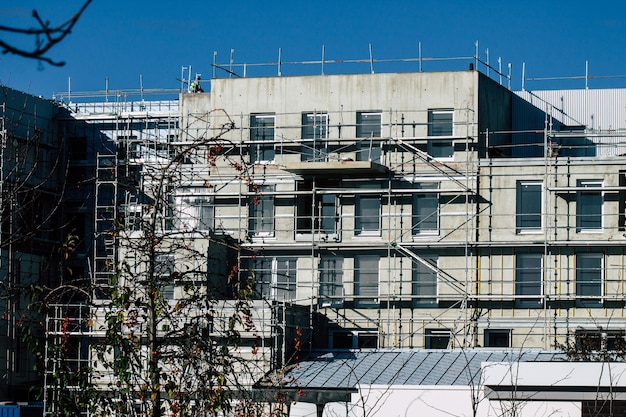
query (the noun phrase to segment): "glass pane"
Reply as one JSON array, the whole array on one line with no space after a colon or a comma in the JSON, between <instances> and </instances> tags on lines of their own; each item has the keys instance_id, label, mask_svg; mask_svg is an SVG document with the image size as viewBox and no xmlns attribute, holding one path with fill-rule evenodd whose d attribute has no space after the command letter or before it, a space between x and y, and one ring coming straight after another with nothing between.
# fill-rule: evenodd
<instances>
[{"instance_id":1,"label":"glass pane","mask_svg":"<svg viewBox=\"0 0 626 417\"><path fill-rule=\"evenodd\" d=\"M525 183L519 182L517 188L517 213L516 220L517 231L519 232L526 229L536 230L541 229L541 225L542 183Z\"/></svg>"},{"instance_id":2,"label":"glass pane","mask_svg":"<svg viewBox=\"0 0 626 417\"><path fill-rule=\"evenodd\" d=\"M535 295L540 296L542 293L542 254L518 254L516 257L516 266L515 285L516 295L521 296L530 296ZM521 297L516 299L516 306L521 307L539 307L541 304L541 298L531 298Z\"/></svg>"},{"instance_id":3,"label":"glass pane","mask_svg":"<svg viewBox=\"0 0 626 417\"><path fill-rule=\"evenodd\" d=\"M276 299L281 300L288 299L292 299L296 297L296 259L284 258L277 258L276 263Z\"/></svg>"},{"instance_id":4,"label":"glass pane","mask_svg":"<svg viewBox=\"0 0 626 417\"><path fill-rule=\"evenodd\" d=\"M428 154L435 158L450 158L454 156L454 151L453 142L450 140L428 140Z\"/></svg>"},{"instance_id":5,"label":"glass pane","mask_svg":"<svg viewBox=\"0 0 626 417\"><path fill-rule=\"evenodd\" d=\"M381 113L364 113L360 112L362 113L357 113L357 138L367 138L372 137L377 138L381 137Z\"/></svg>"},{"instance_id":6,"label":"glass pane","mask_svg":"<svg viewBox=\"0 0 626 417\"><path fill-rule=\"evenodd\" d=\"M589 190L591 191L578 191L577 208L577 230L597 230L602 228L602 214L603 196L601 190L595 191ZM579 182L578 185L591 188L600 187L601 183Z\"/></svg>"},{"instance_id":7,"label":"glass pane","mask_svg":"<svg viewBox=\"0 0 626 417\"><path fill-rule=\"evenodd\" d=\"M356 234L372 232L378 233L380 229L380 197L364 196L359 196L357 200Z\"/></svg>"},{"instance_id":8,"label":"glass pane","mask_svg":"<svg viewBox=\"0 0 626 417\"><path fill-rule=\"evenodd\" d=\"M340 305L343 301L341 297L343 296L343 259L330 257L331 258L322 258L320 261L320 303L323 305L327 304L332 305Z\"/></svg>"},{"instance_id":9,"label":"glass pane","mask_svg":"<svg viewBox=\"0 0 626 417\"><path fill-rule=\"evenodd\" d=\"M437 259L434 257L422 257L423 261L427 263L428 265L418 261L414 262L413 281L412 291L415 296L413 303L415 307L430 307L437 304Z\"/></svg>"},{"instance_id":10,"label":"glass pane","mask_svg":"<svg viewBox=\"0 0 626 417\"><path fill-rule=\"evenodd\" d=\"M453 112L444 110L429 110L428 117L428 136L452 136L453 132Z\"/></svg>"},{"instance_id":11,"label":"glass pane","mask_svg":"<svg viewBox=\"0 0 626 417\"><path fill-rule=\"evenodd\" d=\"M439 215L439 197L437 193L419 193L414 195L413 235L424 233L429 233L438 232L439 224L438 225ZM438 188L437 184L419 185L417 186L421 189L425 189Z\"/></svg>"},{"instance_id":12,"label":"glass pane","mask_svg":"<svg viewBox=\"0 0 626 417\"><path fill-rule=\"evenodd\" d=\"M327 137L328 119L328 114L307 113L302 114L302 131L301 136L304 141L302 147L302 161L319 160L324 160L325 153L324 144L320 139L323 139Z\"/></svg>"},{"instance_id":13,"label":"glass pane","mask_svg":"<svg viewBox=\"0 0 626 417\"><path fill-rule=\"evenodd\" d=\"M602 254L578 254L576 258L576 284L577 306L588 307L600 306L603 301L599 298L602 294ZM578 298L587 296L595 298Z\"/></svg>"},{"instance_id":14,"label":"glass pane","mask_svg":"<svg viewBox=\"0 0 626 417\"><path fill-rule=\"evenodd\" d=\"M355 306L368 308L369 307L378 307L378 272L379 256L360 256L355 259L355 280L354 293L358 296L366 296L366 298L355 298Z\"/></svg>"},{"instance_id":15,"label":"glass pane","mask_svg":"<svg viewBox=\"0 0 626 417\"><path fill-rule=\"evenodd\" d=\"M273 195L263 194L273 192L273 186L260 186L257 190L255 195L251 196L251 199L249 203L249 227L250 233L254 236L266 236L273 235L274 229L274 200Z\"/></svg>"},{"instance_id":16,"label":"glass pane","mask_svg":"<svg viewBox=\"0 0 626 417\"><path fill-rule=\"evenodd\" d=\"M274 133L275 117L267 115L259 115L255 116L251 116L251 141L256 143L251 144L251 162L269 161L273 161L275 157L274 142Z\"/></svg>"}]
</instances>

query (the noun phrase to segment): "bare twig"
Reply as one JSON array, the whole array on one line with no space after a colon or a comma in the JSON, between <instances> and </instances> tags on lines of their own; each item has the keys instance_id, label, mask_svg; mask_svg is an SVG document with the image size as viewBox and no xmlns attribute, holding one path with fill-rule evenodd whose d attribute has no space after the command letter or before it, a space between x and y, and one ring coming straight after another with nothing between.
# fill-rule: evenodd
<instances>
[{"instance_id":1,"label":"bare twig","mask_svg":"<svg viewBox=\"0 0 626 417\"><path fill-rule=\"evenodd\" d=\"M36 10L33 10L32 15L37 22L38 27L30 28L23 28L0 25L0 33L14 33L22 35L35 37L35 45L33 49L29 49L21 48L11 44L7 41L0 38L0 48L3 54L12 54L48 63L54 66L62 66L66 63L62 61L56 61L46 55L50 49L65 39L70 33L92 0L86 0L82 7L77 11L66 21L55 27L51 27L49 21L44 21Z\"/></svg>"}]
</instances>

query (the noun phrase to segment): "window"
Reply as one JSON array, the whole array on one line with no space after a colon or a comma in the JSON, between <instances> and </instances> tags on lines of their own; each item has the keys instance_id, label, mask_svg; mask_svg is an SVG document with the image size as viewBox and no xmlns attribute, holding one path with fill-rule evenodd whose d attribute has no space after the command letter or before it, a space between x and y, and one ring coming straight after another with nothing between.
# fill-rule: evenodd
<instances>
[{"instance_id":1,"label":"window","mask_svg":"<svg viewBox=\"0 0 626 417\"><path fill-rule=\"evenodd\" d=\"M303 141L302 156L302 160L307 161L324 161L327 153L322 140L328 137L328 114L322 113L302 113L302 137Z\"/></svg>"},{"instance_id":2,"label":"window","mask_svg":"<svg viewBox=\"0 0 626 417\"><path fill-rule=\"evenodd\" d=\"M576 330L575 335L575 341L578 352L583 353L597 352L616 351L623 352L626 348L625 334L623 330Z\"/></svg>"},{"instance_id":3,"label":"window","mask_svg":"<svg viewBox=\"0 0 626 417\"><path fill-rule=\"evenodd\" d=\"M507 329L486 329L484 332L484 347L495 347L506 348L511 347L511 330Z\"/></svg>"},{"instance_id":4,"label":"window","mask_svg":"<svg viewBox=\"0 0 626 417\"><path fill-rule=\"evenodd\" d=\"M379 256L373 255L362 255L355 258L354 283L355 306L363 308L375 308L379 307L378 296L378 284L379 262Z\"/></svg>"},{"instance_id":5,"label":"window","mask_svg":"<svg viewBox=\"0 0 626 417\"><path fill-rule=\"evenodd\" d=\"M416 188L426 191L414 194L413 203L413 208L412 225L413 235L433 235L439 233L439 195L435 192L428 192L425 190L436 190L439 186L438 182L428 184L417 184Z\"/></svg>"},{"instance_id":6,"label":"window","mask_svg":"<svg viewBox=\"0 0 626 417\"><path fill-rule=\"evenodd\" d=\"M173 274L175 271L175 256L172 254L156 254L154 262L154 272L156 277L162 285L162 295L165 300L174 300L174 290L175 286L173 280Z\"/></svg>"},{"instance_id":7,"label":"window","mask_svg":"<svg viewBox=\"0 0 626 417\"><path fill-rule=\"evenodd\" d=\"M603 255L600 253L585 253L576 255L576 305L582 307L600 307L602 303L601 297L602 295L602 271Z\"/></svg>"},{"instance_id":8,"label":"window","mask_svg":"<svg viewBox=\"0 0 626 417\"><path fill-rule=\"evenodd\" d=\"M382 126L381 123L382 115L380 111L376 112L358 112L357 116L356 137L365 139L358 142L357 145L357 161L371 161L380 162L381 154L381 142L373 140L373 138L380 138Z\"/></svg>"},{"instance_id":9,"label":"window","mask_svg":"<svg viewBox=\"0 0 626 417\"><path fill-rule=\"evenodd\" d=\"M275 299L282 300L291 300L296 298L296 287L297 283L296 278L296 258L276 258L275 263Z\"/></svg>"},{"instance_id":10,"label":"window","mask_svg":"<svg viewBox=\"0 0 626 417\"><path fill-rule=\"evenodd\" d=\"M428 111L428 136L453 136L453 111L448 109L433 109Z\"/></svg>"},{"instance_id":11,"label":"window","mask_svg":"<svg viewBox=\"0 0 626 417\"><path fill-rule=\"evenodd\" d=\"M331 349L374 349L378 347L378 333L375 331L347 330L331 331Z\"/></svg>"},{"instance_id":12,"label":"window","mask_svg":"<svg viewBox=\"0 0 626 417\"><path fill-rule=\"evenodd\" d=\"M451 332L446 329L425 329L425 343L424 345L425 349L446 349L450 348L451 336Z\"/></svg>"},{"instance_id":13,"label":"window","mask_svg":"<svg viewBox=\"0 0 626 417\"><path fill-rule=\"evenodd\" d=\"M365 194L361 194L356 197L355 235L370 236L380 236L381 221L381 199L380 195Z\"/></svg>"},{"instance_id":14,"label":"window","mask_svg":"<svg viewBox=\"0 0 626 417\"><path fill-rule=\"evenodd\" d=\"M259 186L253 185L252 190L255 193L250 197L249 208L249 231L251 236L256 237L269 237L274 235L274 197L271 193L275 190L273 185L265 185Z\"/></svg>"},{"instance_id":15,"label":"window","mask_svg":"<svg viewBox=\"0 0 626 417\"><path fill-rule=\"evenodd\" d=\"M602 186L602 182L590 181L582 181L578 180L577 186L587 188L590 190L578 191L577 195L576 216L576 224L577 232L592 231L602 230L602 215L603 197L602 192L599 188Z\"/></svg>"},{"instance_id":16,"label":"window","mask_svg":"<svg viewBox=\"0 0 626 417\"><path fill-rule=\"evenodd\" d=\"M421 257L420 260L414 261L413 274L412 293L414 295L413 302L414 307L433 307L437 305L437 256Z\"/></svg>"},{"instance_id":17,"label":"window","mask_svg":"<svg viewBox=\"0 0 626 417\"><path fill-rule=\"evenodd\" d=\"M453 111L448 109L434 109L428 111L428 136L433 137L442 136L449 137L453 135ZM428 144L428 154L435 158L449 158L453 157L454 150L453 141L450 139L429 139Z\"/></svg>"},{"instance_id":18,"label":"window","mask_svg":"<svg viewBox=\"0 0 626 417\"><path fill-rule=\"evenodd\" d=\"M320 305L323 307L339 307L343 305L343 297L344 293L343 288L343 259L336 257L322 257L319 264L319 270L320 286L319 291Z\"/></svg>"},{"instance_id":19,"label":"window","mask_svg":"<svg viewBox=\"0 0 626 417\"><path fill-rule=\"evenodd\" d=\"M516 259L515 284L516 306L523 308L537 308L542 306L542 302L541 298L542 292L542 254L527 253L525 254L517 254Z\"/></svg>"},{"instance_id":20,"label":"window","mask_svg":"<svg viewBox=\"0 0 626 417\"><path fill-rule=\"evenodd\" d=\"M207 231L213 228L214 211L213 197L206 195L207 188L183 188L178 191L177 195L172 197L172 202L173 206L171 212L172 225L175 230L188 231L197 231L195 230ZM140 209L140 205L136 207Z\"/></svg>"},{"instance_id":21,"label":"window","mask_svg":"<svg viewBox=\"0 0 626 417\"><path fill-rule=\"evenodd\" d=\"M296 298L296 273L297 271L295 258L279 257L257 257L254 261L253 266L255 285L258 295L265 299L282 300L288 300Z\"/></svg>"},{"instance_id":22,"label":"window","mask_svg":"<svg viewBox=\"0 0 626 417\"><path fill-rule=\"evenodd\" d=\"M296 202L297 209L296 230L297 234L304 234L319 233L321 238L329 238L337 233L338 224L337 203L337 195L333 193L326 193L324 192L338 187L339 181L318 181L315 185L316 192L313 195L313 182L309 181L302 181L297 184L297 191L311 191L311 193L298 195Z\"/></svg>"},{"instance_id":23,"label":"window","mask_svg":"<svg viewBox=\"0 0 626 417\"><path fill-rule=\"evenodd\" d=\"M275 115L250 115L250 123L251 157L251 162L254 163L273 162L275 158L274 136L275 130Z\"/></svg>"},{"instance_id":24,"label":"window","mask_svg":"<svg viewBox=\"0 0 626 417\"><path fill-rule=\"evenodd\" d=\"M542 183L530 181L517 181L516 218L516 229L517 233L532 232L539 232L542 228Z\"/></svg>"}]
</instances>

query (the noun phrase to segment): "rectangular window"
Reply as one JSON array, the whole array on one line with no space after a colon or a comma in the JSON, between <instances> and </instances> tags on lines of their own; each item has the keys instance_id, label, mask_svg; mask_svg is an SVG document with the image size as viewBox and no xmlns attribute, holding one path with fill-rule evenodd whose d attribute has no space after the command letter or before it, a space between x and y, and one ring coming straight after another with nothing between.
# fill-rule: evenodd
<instances>
[{"instance_id":1,"label":"rectangular window","mask_svg":"<svg viewBox=\"0 0 626 417\"><path fill-rule=\"evenodd\" d=\"M424 337L425 341L424 345L425 349L451 349L451 334L450 330L444 329L426 329Z\"/></svg>"},{"instance_id":2,"label":"rectangular window","mask_svg":"<svg viewBox=\"0 0 626 417\"><path fill-rule=\"evenodd\" d=\"M174 230L187 231L207 231L213 229L214 210L213 197L206 195L207 189L203 188L183 188L177 191L176 195L171 198L171 220Z\"/></svg>"},{"instance_id":3,"label":"rectangular window","mask_svg":"<svg viewBox=\"0 0 626 417\"><path fill-rule=\"evenodd\" d=\"M324 161L328 152L325 148L325 144L323 140L328 137L328 114L324 113L302 113L302 138L303 142L302 151L302 161Z\"/></svg>"},{"instance_id":4,"label":"rectangular window","mask_svg":"<svg viewBox=\"0 0 626 417\"><path fill-rule=\"evenodd\" d=\"M275 287L275 291L274 298L278 300L292 300L296 298L296 288L297 284L296 277L296 258L286 258L280 257L275 259L275 273L274 277Z\"/></svg>"},{"instance_id":5,"label":"rectangular window","mask_svg":"<svg viewBox=\"0 0 626 417\"><path fill-rule=\"evenodd\" d=\"M413 201L413 206L412 227L413 235L434 235L439 233L439 195L435 192L428 192L425 190L435 190L439 188L439 183L416 184L416 188L426 191L414 194Z\"/></svg>"},{"instance_id":6,"label":"rectangular window","mask_svg":"<svg viewBox=\"0 0 626 417\"><path fill-rule=\"evenodd\" d=\"M252 266L251 268L254 279L256 293L254 298L259 297L262 299L268 299L271 297L272 279L273 258L269 257L258 257L252 262Z\"/></svg>"},{"instance_id":7,"label":"rectangular window","mask_svg":"<svg viewBox=\"0 0 626 417\"><path fill-rule=\"evenodd\" d=\"M380 236L381 228L381 199L380 195L364 194L360 194L356 196L355 235L368 236Z\"/></svg>"},{"instance_id":8,"label":"rectangular window","mask_svg":"<svg viewBox=\"0 0 626 417\"><path fill-rule=\"evenodd\" d=\"M382 126L381 122L382 118L382 113L378 111L376 112L358 112L357 117L356 136L361 139L357 144L357 161L369 161L380 162L382 151L382 142L374 140L374 138L380 138L381 134Z\"/></svg>"},{"instance_id":9,"label":"rectangular window","mask_svg":"<svg viewBox=\"0 0 626 417\"><path fill-rule=\"evenodd\" d=\"M453 135L453 111L449 109L433 109L428 111L428 137L449 137ZM428 154L435 158L452 158L454 153L453 140L435 139L430 139L428 142Z\"/></svg>"},{"instance_id":10,"label":"rectangular window","mask_svg":"<svg viewBox=\"0 0 626 417\"><path fill-rule=\"evenodd\" d=\"M599 253L582 253L576 255L576 305L580 307L600 307L602 304L601 295L602 297L603 254Z\"/></svg>"},{"instance_id":11,"label":"rectangular window","mask_svg":"<svg viewBox=\"0 0 626 417\"><path fill-rule=\"evenodd\" d=\"M296 296L296 287L297 283L296 279L297 271L295 258L279 257L258 257L254 260L252 268L257 295L264 299L281 300L293 300Z\"/></svg>"},{"instance_id":12,"label":"rectangular window","mask_svg":"<svg viewBox=\"0 0 626 417\"><path fill-rule=\"evenodd\" d=\"M511 347L511 330L507 329L486 329L484 332L484 347L493 347L506 348Z\"/></svg>"},{"instance_id":13,"label":"rectangular window","mask_svg":"<svg viewBox=\"0 0 626 417\"><path fill-rule=\"evenodd\" d=\"M269 194L274 192L274 185L263 185L261 186L253 186L251 191L255 193L250 197L249 206L249 232L252 237L269 237L274 235L274 194Z\"/></svg>"},{"instance_id":14,"label":"rectangular window","mask_svg":"<svg viewBox=\"0 0 626 417\"><path fill-rule=\"evenodd\" d=\"M374 349L378 347L378 333L375 331L349 330L339 330L337 331L332 331L330 339L331 349Z\"/></svg>"},{"instance_id":15,"label":"rectangular window","mask_svg":"<svg viewBox=\"0 0 626 417\"><path fill-rule=\"evenodd\" d=\"M587 188L590 190L578 191L577 195L576 216L576 224L577 232L592 231L602 230L602 221L603 195L601 190L602 182L579 180L576 186Z\"/></svg>"},{"instance_id":16,"label":"rectangular window","mask_svg":"<svg viewBox=\"0 0 626 417\"><path fill-rule=\"evenodd\" d=\"M337 233L338 225L338 221L337 194L324 192L330 189L337 188L339 184L338 181L318 181L315 186L316 191L313 194L313 182L309 181L297 182L297 191L311 191L311 193L303 194L298 195L296 201L297 216L296 223L296 232L299 234L309 234L313 233L320 234L320 238L328 237Z\"/></svg>"},{"instance_id":17,"label":"rectangular window","mask_svg":"<svg viewBox=\"0 0 626 417\"><path fill-rule=\"evenodd\" d=\"M413 304L416 307L433 307L437 305L437 273L438 269L436 256L421 257L420 260L414 260L413 272L412 293L414 295Z\"/></svg>"},{"instance_id":18,"label":"rectangular window","mask_svg":"<svg viewBox=\"0 0 626 417\"><path fill-rule=\"evenodd\" d=\"M453 110L447 109L432 109L428 111L428 136L453 136Z\"/></svg>"},{"instance_id":19,"label":"rectangular window","mask_svg":"<svg viewBox=\"0 0 626 417\"><path fill-rule=\"evenodd\" d=\"M575 335L575 342L577 350L582 354L587 354L593 352L607 352L616 351L623 352L626 348L625 334L623 330L610 330L576 330Z\"/></svg>"},{"instance_id":20,"label":"rectangular window","mask_svg":"<svg viewBox=\"0 0 626 417\"><path fill-rule=\"evenodd\" d=\"M517 233L532 232L538 232L542 230L542 191L543 187L541 182L531 181L517 181L516 216L516 229Z\"/></svg>"},{"instance_id":21,"label":"rectangular window","mask_svg":"<svg viewBox=\"0 0 626 417\"><path fill-rule=\"evenodd\" d=\"M343 305L343 298L344 294L343 285L343 259L336 257L321 257L319 265L319 276L320 280L319 297L320 306L325 307L339 307Z\"/></svg>"},{"instance_id":22,"label":"rectangular window","mask_svg":"<svg viewBox=\"0 0 626 417\"><path fill-rule=\"evenodd\" d=\"M515 282L516 307L527 308L538 308L542 306L542 254L527 253L525 254L517 254L516 259Z\"/></svg>"},{"instance_id":23,"label":"rectangular window","mask_svg":"<svg viewBox=\"0 0 626 417\"><path fill-rule=\"evenodd\" d=\"M361 308L379 308L378 295L379 284L378 280L379 270L379 256L373 255L362 255L355 258L354 281L355 306Z\"/></svg>"},{"instance_id":24,"label":"rectangular window","mask_svg":"<svg viewBox=\"0 0 626 417\"><path fill-rule=\"evenodd\" d=\"M174 271L175 273L175 256L172 254L156 254L154 262L154 270L155 276L161 284L161 290L164 300L174 300L174 292L175 286L173 276Z\"/></svg>"},{"instance_id":25,"label":"rectangular window","mask_svg":"<svg viewBox=\"0 0 626 417\"><path fill-rule=\"evenodd\" d=\"M275 158L275 148L274 144L275 136L275 116L266 114L250 115L250 132L251 148L250 150L252 163L262 163L273 162Z\"/></svg>"}]
</instances>

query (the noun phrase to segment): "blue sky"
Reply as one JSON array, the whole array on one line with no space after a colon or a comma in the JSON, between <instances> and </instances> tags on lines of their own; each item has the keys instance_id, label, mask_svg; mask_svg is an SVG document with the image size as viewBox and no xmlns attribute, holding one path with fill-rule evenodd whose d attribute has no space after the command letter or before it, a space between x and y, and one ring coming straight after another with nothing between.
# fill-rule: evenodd
<instances>
[{"instance_id":1,"label":"blue sky","mask_svg":"<svg viewBox=\"0 0 626 417\"><path fill-rule=\"evenodd\" d=\"M232 48L235 63L276 62L281 47L283 61L319 60L324 45L326 59L367 59L371 43L374 57L380 59L417 57L420 42L423 57L474 56L476 40L481 58L485 61L487 48L492 65L500 56L504 67L512 63L512 89L521 88L522 66L525 62L527 77L574 76L585 74L585 62L589 61L589 74L597 76L626 75L626 1L595 2L530 0L524 1L419 0L407 1L340 0L296 1L189 1L180 3L161 0L94 0L67 39L48 54L52 59L65 61L66 65L59 68L12 55L0 55L0 84L51 98L53 93L67 91L70 78L72 91L103 90L108 80L109 89L135 89L140 87L140 76L145 88L180 88L181 67L190 65L206 79L212 75L213 52L217 50L219 63L227 63ZM20 24L32 26L31 10L36 9L53 24L63 21L83 4L80 0L4 1L0 6L0 25ZM584 80L573 83L527 82L525 88L584 87ZM343 71L369 72L369 63L345 67L327 66L327 73ZM626 78L608 81L592 80L589 87L626 86ZM393 70L408 71L417 69L417 64L404 64L398 67L376 66L374 71ZM296 74L298 69L284 66L283 75ZM433 62L423 62L425 72L437 68ZM5 40L21 41L13 36L2 35ZM309 67L308 71L320 72L317 68Z\"/></svg>"}]
</instances>

